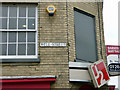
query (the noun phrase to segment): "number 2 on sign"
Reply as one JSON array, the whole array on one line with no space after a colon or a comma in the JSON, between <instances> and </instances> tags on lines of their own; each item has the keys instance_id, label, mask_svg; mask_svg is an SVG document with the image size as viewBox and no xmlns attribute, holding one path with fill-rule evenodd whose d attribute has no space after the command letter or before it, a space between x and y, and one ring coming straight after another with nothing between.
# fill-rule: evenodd
<instances>
[{"instance_id":1,"label":"number 2 on sign","mask_svg":"<svg viewBox=\"0 0 120 90\"><path fill-rule=\"evenodd\" d=\"M102 62L96 65L95 63L94 66L92 68L94 73L95 79L97 82L100 87L101 85L101 84L105 82L109 77L107 77L105 76L106 72L106 68L105 70L104 65Z\"/></svg>"}]
</instances>

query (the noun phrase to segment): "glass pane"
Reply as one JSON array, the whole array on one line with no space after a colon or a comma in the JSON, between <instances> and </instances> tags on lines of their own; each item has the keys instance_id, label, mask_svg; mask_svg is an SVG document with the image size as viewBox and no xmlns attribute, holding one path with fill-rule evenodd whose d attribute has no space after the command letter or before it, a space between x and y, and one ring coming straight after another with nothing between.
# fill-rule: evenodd
<instances>
[{"instance_id":1,"label":"glass pane","mask_svg":"<svg viewBox=\"0 0 120 90\"><path fill-rule=\"evenodd\" d=\"M9 17L17 17L17 7L9 7Z\"/></svg>"},{"instance_id":2,"label":"glass pane","mask_svg":"<svg viewBox=\"0 0 120 90\"><path fill-rule=\"evenodd\" d=\"M26 42L26 32L18 32L18 42Z\"/></svg>"},{"instance_id":3,"label":"glass pane","mask_svg":"<svg viewBox=\"0 0 120 90\"><path fill-rule=\"evenodd\" d=\"M0 17L2 17L2 5L0 5Z\"/></svg>"},{"instance_id":4,"label":"glass pane","mask_svg":"<svg viewBox=\"0 0 120 90\"><path fill-rule=\"evenodd\" d=\"M19 17L26 17L26 7L19 7Z\"/></svg>"},{"instance_id":5,"label":"glass pane","mask_svg":"<svg viewBox=\"0 0 120 90\"><path fill-rule=\"evenodd\" d=\"M16 32L9 32L9 42L16 42Z\"/></svg>"},{"instance_id":6,"label":"glass pane","mask_svg":"<svg viewBox=\"0 0 120 90\"><path fill-rule=\"evenodd\" d=\"M0 44L0 55L6 55L7 53L7 44Z\"/></svg>"},{"instance_id":7,"label":"glass pane","mask_svg":"<svg viewBox=\"0 0 120 90\"><path fill-rule=\"evenodd\" d=\"M16 44L8 44L8 55L16 55Z\"/></svg>"},{"instance_id":8,"label":"glass pane","mask_svg":"<svg viewBox=\"0 0 120 90\"><path fill-rule=\"evenodd\" d=\"M0 44L2 41L2 32L0 30Z\"/></svg>"},{"instance_id":9,"label":"glass pane","mask_svg":"<svg viewBox=\"0 0 120 90\"><path fill-rule=\"evenodd\" d=\"M18 19L18 29L26 29L26 19Z\"/></svg>"},{"instance_id":10,"label":"glass pane","mask_svg":"<svg viewBox=\"0 0 120 90\"><path fill-rule=\"evenodd\" d=\"M2 55L2 44L0 44L0 55Z\"/></svg>"},{"instance_id":11,"label":"glass pane","mask_svg":"<svg viewBox=\"0 0 120 90\"><path fill-rule=\"evenodd\" d=\"M3 43L7 42L7 32L0 32L0 43L5 42Z\"/></svg>"},{"instance_id":12,"label":"glass pane","mask_svg":"<svg viewBox=\"0 0 120 90\"><path fill-rule=\"evenodd\" d=\"M9 29L17 29L17 19L15 18L10 18L9 21Z\"/></svg>"},{"instance_id":13,"label":"glass pane","mask_svg":"<svg viewBox=\"0 0 120 90\"><path fill-rule=\"evenodd\" d=\"M36 13L35 8L35 7L28 7L28 17L35 17L35 11Z\"/></svg>"},{"instance_id":14,"label":"glass pane","mask_svg":"<svg viewBox=\"0 0 120 90\"><path fill-rule=\"evenodd\" d=\"M35 32L28 32L27 38L27 42L35 42Z\"/></svg>"},{"instance_id":15,"label":"glass pane","mask_svg":"<svg viewBox=\"0 0 120 90\"><path fill-rule=\"evenodd\" d=\"M2 42L7 42L7 32L2 32Z\"/></svg>"},{"instance_id":16,"label":"glass pane","mask_svg":"<svg viewBox=\"0 0 120 90\"><path fill-rule=\"evenodd\" d=\"M35 44L28 44L27 47L27 55L35 55Z\"/></svg>"},{"instance_id":17,"label":"glass pane","mask_svg":"<svg viewBox=\"0 0 120 90\"><path fill-rule=\"evenodd\" d=\"M8 7L4 6L2 8L2 17L7 17L8 15Z\"/></svg>"},{"instance_id":18,"label":"glass pane","mask_svg":"<svg viewBox=\"0 0 120 90\"><path fill-rule=\"evenodd\" d=\"M0 29L7 29L7 18L0 18Z\"/></svg>"},{"instance_id":19,"label":"glass pane","mask_svg":"<svg viewBox=\"0 0 120 90\"><path fill-rule=\"evenodd\" d=\"M28 29L35 29L35 19L28 19Z\"/></svg>"},{"instance_id":20,"label":"glass pane","mask_svg":"<svg viewBox=\"0 0 120 90\"><path fill-rule=\"evenodd\" d=\"M7 29L7 18L2 18L2 29Z\"/></svg>"},{"instance_id":21,"label":"glass pane","mask_svg":"<svg viewBox=\"0 0 120 90\"><path fill-rule=\"evenodd\" d=\"M2 18L0 18L0 29L2 29Z\"/></svg>"},{"instance_id":22,"label":"glass pane","mask_svg":"<svg viewBox=\"0 0 120 90\"><path fill-rule=\"evenodd\" d=\"M75 39L76 43L75 41L76 53L76 60L83 61L81 60L85 61L84 60L87 62L92 61L90 62L95 62L97 59L97 52L96 52L97 50L96 45L95 26L95 20L94 22L95 18L92 16L88 16L87 14L81 13L81 11L75 9L74 13L75 27L75 37L76 41Z\"/></svg>"},{"instance_id":23,"label":"glass pane","mask_svg":"<svg viewBox=\"0 0 120 90\"><path fill-rule=\"evenodd\" d=\"M2 55L6 55L7 53L7 44L2 44Z\"/></svg>"},{"instance_id":24,"label":"glass pane","mask_svg":"<svg viewBox=\"0 0 120 90\"><path fill-rule=\"evenodd\" d=\"M18 44L18 55L26 55L26 44Z\"/></svg>"}]
</instances>

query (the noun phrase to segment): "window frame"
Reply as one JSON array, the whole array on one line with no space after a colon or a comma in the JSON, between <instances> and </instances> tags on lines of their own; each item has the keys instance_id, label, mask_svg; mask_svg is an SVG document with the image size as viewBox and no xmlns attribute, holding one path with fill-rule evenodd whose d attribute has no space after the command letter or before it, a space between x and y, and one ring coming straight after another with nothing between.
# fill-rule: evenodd
<instances>
[{"instance_id":1,"label":"window frame","mask_svg":"<svg viewBox=\"0 0 120 90\"><path fill-rule=\"evenodd\" d=\"M95 22L96 22L95 18L97 17L93 15L80 9L74 7L73 9L74 13L75 13L75 11L85 15L93 18L94 19L94 30L95 34L94 32L95 42L95 47L96 51L95 49L96 53L95 56L96 54L96 62L98 59L98 54L97 50L98 52L97 48L97 44L96 31L96 23ZM95 61L90 60L78 59L76 55L75 60L76 62L87 63L93 63ZM75 14L74 15L74 30L75 34L74 32L75 40L75 56L76 54L76 36L75 32L76 34L75 27Z\"/></svg>"},{"instance_id":2,"label":"window frame","mask_svg":"<svg viewBox=\"0 0 120 90\"><path fill-rule=\"evenodd\" d=\"M8 33L9 32L13 31L16 32L16 38L17 36L16 40L17 40L15 43L16 46L17 44L16 49L18 49L18 32L22 32L21 31L26 33L31 32L35 32L35 43L34 41L35 47L35 55L26 55L28 54L24 55L18 55L18 52L16 52L16 55L8 55L8 38L9 38L7 34L7 43L6 41L7 45L7 54L6 55L2 55L1 53L0 58L1 59L14 59L12 58L17 59L21 59L19 58L23 59L22 58L26 59L33 58L37 58L38 56L38 50L37 52L38 46L38 6L33 4L33 5L26 5L28 6L24 5L15 4L17 5L15 5L17 8L17 18L16 16L17 20L17 27L16 25L17 29L9 29L9 13L9 9L11 6L15 6L13 5L11 5L7 4L9 5L4 5L2 6L7 6L8 8L8 13L7 14L8 16L6 17L1 16L0 18L2 19L3 18L7 18L8 22L7 20L7 29L0 29L0 32L4 32L3 31ZM18 29L18 19L20 18L25 18L26 20L26 29ZM28 17L28 7L33 7L34 5L35 8L36 13L35 11L35 17ZM28 29L28 22L27 24L28 20L29 19L35 19L35 29ZM19 17L19 7L25 7L26 9L26 17ZM4 42L1 42L1 44L4 44ZM29 46L26 46L26 50L27 52L27 47ZM25 46L28 42L26 41ZM27 36L26 35L26 40L27 40ZM14 18L16 17L11 17ZM30 44L32 44L31 42Z\"/></svg>"}]
</instances>

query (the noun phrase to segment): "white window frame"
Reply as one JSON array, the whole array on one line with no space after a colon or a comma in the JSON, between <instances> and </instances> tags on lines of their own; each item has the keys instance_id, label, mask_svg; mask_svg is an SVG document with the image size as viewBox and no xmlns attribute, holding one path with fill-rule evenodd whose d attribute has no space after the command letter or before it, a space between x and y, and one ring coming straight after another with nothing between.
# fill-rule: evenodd
<instances>
[{"instance_id":1,"label":"white window frame","mask_svg":"<svg viewBox=\"0 0 120 90\"><path fill-rule=\"evenodd\" d=\"M0 29L0 32L4 31L9 32L9 31L15 31L16 32L16 34L18 34L18 32L20 32L20 31L25 31L26 33L31 31L35 31L35 37L36 39L35 39L36 41L34 42L35 43L35 55L27 55L27 54L26 55L18 55L17 52L16 53L17 55L8 55L8 35L7 35L7 55L3 56L3 55L0 55L0 59L13 59L14 58L14 59L17 59L18 58L18 59L22 59L22 58L25 59L26 58L27 59L27 58L37 58L38 57L38 51L37 50L38 49L38 29L37 28L38 28L38 24L37 23L38 23L38 13L37 12L38 12L38 8L37 5L30 5L30 6L28 5L27 6L26 5L20 5L18 4L16 7L17 7L17 29L8 29L9 26L9 7L13 5L8 5L8 17L0 17L0 18L7 18L8 21L7 21L7 29ZM27 16L28 15L28 7L30 7L30 6L35 6L36 12L35 13L36 15L35 15L35 29L28 29L27 25L28 26L27 20L28 20L28 16ZM19 7L26 6L26 17L25 18L26 19L26 27L27 29L18 29L18 17L20 18L24 18L24 17L20 17L18 16L19 15ZM18 41L16 41L16 44L17 46L16 47L18 47L18 44L17 45ZM34 17L29 17L31 19L34 18ZM26 41L26 45L27 45L28 42ZM26 46L26 51L27 51L27 46ZM27 40L27 36L26 36L26 40ZM4 43L1 43L1 44L4 44ZM17 51L17 48L16 48L16 51ZM18 35L17 36L18 37ZM12 18L13 18L13 17ZM7 33L8 34L8 33ZM27 34L26 35L27 35ZM18 38L17 38L18 39ZM12 44L12 43L11 43ZM32 43L31 43L32 44Z\"/></svg>"}]
</instances>

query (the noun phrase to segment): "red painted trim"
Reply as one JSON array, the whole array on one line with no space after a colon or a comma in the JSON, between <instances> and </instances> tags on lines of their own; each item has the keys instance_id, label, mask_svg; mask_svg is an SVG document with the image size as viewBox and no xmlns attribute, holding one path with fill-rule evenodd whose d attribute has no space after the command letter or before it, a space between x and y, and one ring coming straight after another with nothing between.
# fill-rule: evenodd
<instances>
[{"instance_id":1,"label":"red painted trim","mask_svg":"<svg viewBox=\"0 0 120 90\"><path fill-rule=\"evenodd\" d=\"M54 78L45 78L43 79L6 79L0 80L0 82L6 83L11 82L40 82L45 81L43 82L52 81L56 81L56 79Z\"/></svg>"},{"instance_id":2,"label":"red painted trim","mask_svg":"<svg viewBox=\"0 0 120 90\"><path fill-rule=\"evenodd\" d=\"M2 86L2 90L5 90L3 89L8 90L50 90L50 82L12 82L10 83L3 83Z\"/></svg>"}]
</instances>

